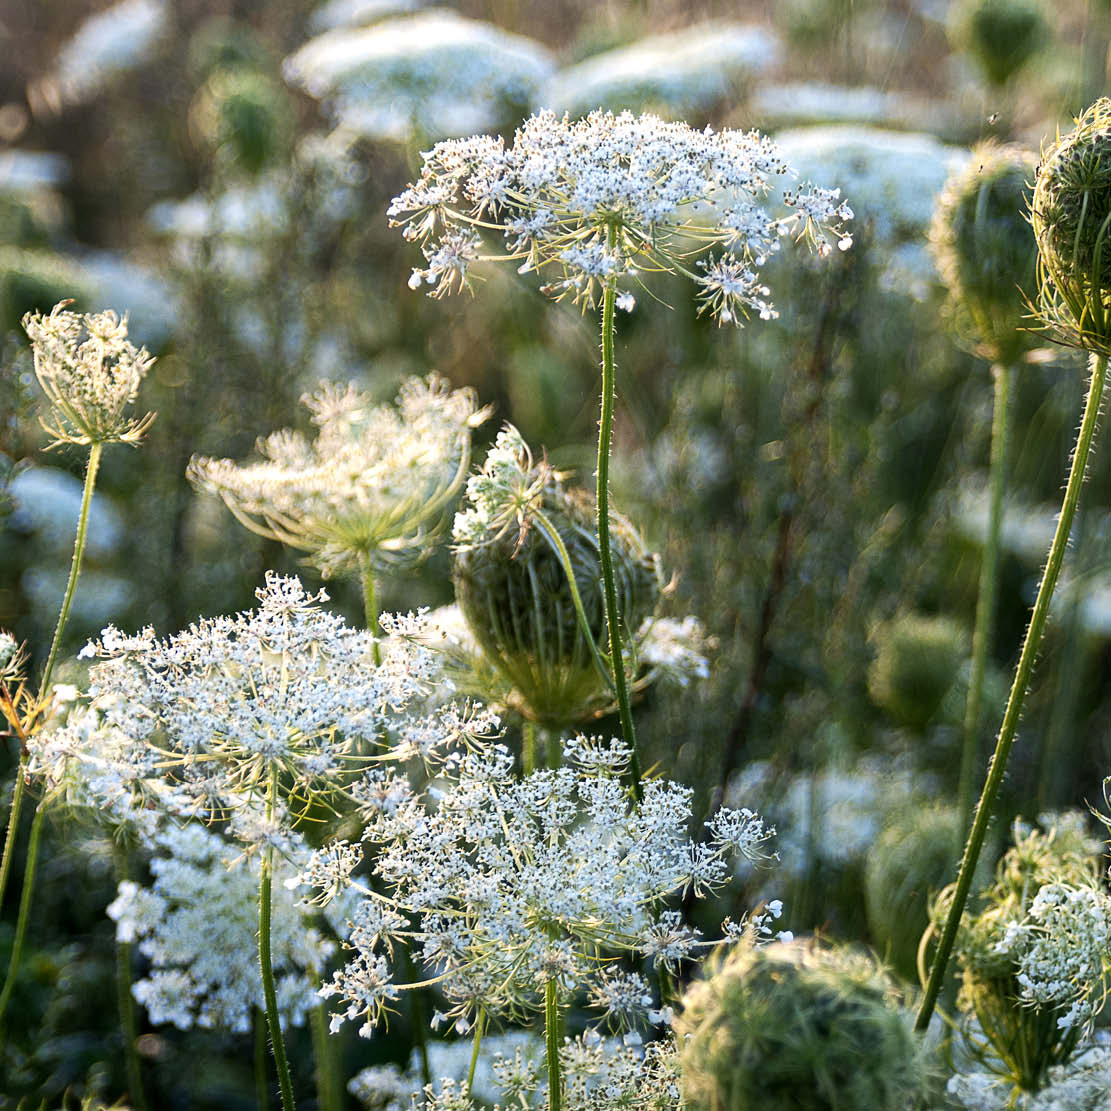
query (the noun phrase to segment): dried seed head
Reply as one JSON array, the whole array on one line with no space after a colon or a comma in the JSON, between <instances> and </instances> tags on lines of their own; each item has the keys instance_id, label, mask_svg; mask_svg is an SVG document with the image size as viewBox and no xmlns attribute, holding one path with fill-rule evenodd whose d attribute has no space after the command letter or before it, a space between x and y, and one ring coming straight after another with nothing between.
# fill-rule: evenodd
<instances>
[{"instance_id":1,"label":"dried seed head","mask_svg":"<svg viewBox=\"0 0 1111 1111\"><path fill-rule=\"evenodd\" d=\"M77 314L66 310L69 300L58 303L47 317L40 313L28 313L21 322L32 344L36 377L53 406L50 418L41 423L54 438L52 447L62 443L86 445L116 442L138 443L155 418L151 413L138 420L128 417L128 409L135 400L140 383L155 360L145 348L137 349L127 340L127 321L111 310L94 314Z\"/></svg>"},{"instance_id":2,"label":"dried seed head","mask_svg":"<svg viewBox=\"0 0 1111 1111\"><path fill-rule=\"evenodd\" d=\"M1041 311L1047 327L1059 341L1105 355L1111 350L1111 100L1100 98L1077 119L1075 129L1044 152L1038 169L1030 216L1039 250Z\"/></svg>"},{"instance_id":3,"label":"dried seed head","mask_svg":"<svg viewBox=\"0 0 1111 1111\"><path fill-rule=\"evenodd\" d=\"M982 345L991 359L1009 364L1016 360L1028 344L1028 332L1023 331L1025 309L1023 293L1034 290L1036 267L1036 244L1028 222L1030 187L1038 163L1034 155L1020 147L987 141L973 150L971 159L949 179L938 201L931 230L931 244L939 273L950 294L950 303L957 330L970 333L974 343Z\"/></svg>"}]
</instances>

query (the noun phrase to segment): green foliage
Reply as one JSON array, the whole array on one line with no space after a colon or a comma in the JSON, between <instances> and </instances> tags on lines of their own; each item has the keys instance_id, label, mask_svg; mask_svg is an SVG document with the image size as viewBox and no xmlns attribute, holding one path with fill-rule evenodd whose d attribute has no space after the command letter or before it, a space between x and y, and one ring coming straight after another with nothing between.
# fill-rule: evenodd
<instances>
[{"instance_id":1,"label":"green foliage","mask_svg":"<svg viewBox=\"0 0 1111 1111\"><path fill-rule=\"evenodd\" d=\"M921 731L933 720L957 677L962 663L968 655L968 635L963 626L953 618L905 613L894 617L875 628L872 638L876 654L868 672L868 689L873 701L901 725Z\"/></svg>"},{"instance_id":2,"label":"green foliage","mask_svg":"<svg viewBox=\"0 0 1111 1111\"><path fill-rule=\"evenodd\" d=\"M799 940L761 947L743 940L687 991L678 1025L683 1089L689 1111L909 1111L925 1088L925 1065L897 993L884 970L871 956L843 945L827 949L815 941Z\"/></svg>"}]
</instances>

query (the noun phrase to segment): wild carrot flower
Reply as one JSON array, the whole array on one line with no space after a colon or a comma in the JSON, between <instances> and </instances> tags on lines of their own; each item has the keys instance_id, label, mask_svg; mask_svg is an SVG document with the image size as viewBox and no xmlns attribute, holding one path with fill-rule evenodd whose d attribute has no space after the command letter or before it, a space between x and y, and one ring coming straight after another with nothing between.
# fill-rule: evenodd
<instances>
[{"instance_id":1,"label":"wild carrot flower","mask_svg":"<svg viewBox=\"0 0 1111 1111\"><path fill-rule=\"evenodd\" d=\"M350 882L365 896L352 913L348 960L321 993L338 999L343 1009L332 1018L333 1030L348 1020L361 1020L360 1033L368 1037L407 985L396 980L390 958L397 942L410 943L448 1001L441 1019L467 1029L481 1012L493 1017L518 1018L543 1010L546 985L555 984L561 999L580 993L618 1030L632 1029L652 1021L653 994L639 973L620 969L613 959L623 954L649 958L665 971L707 943L661 901L689 890L699 895L714 891L729 879L731 855L762 856L772 831L751 811L720 810L708 825L709 841L697 844L687 836L692 791L670 781L648 780L640 804L620 782L631 755L623 743L579 736L564 743L564 766L517 777L512 757L503 746L477 741L461 758L448 760L425 797L413 793L408 781L389 769L372 770L353 792L362 797L366 844L373 847L374 891L351 879L353 859L325 848L303 877L326 894Z\"/></svg>"},{"instance_id":2,"label":"wild carrot flower","mask_svg":"<svg viewBox=\"0 0 1111 1111\"><path fill-rule=\"evenodd\" d=\"M227 459L193 458L188 475L197 488L219 495L239 521L253 531L309 553L309 559L327 575L356 569L361 552L379 569L426 556L442 525L447 507L461 485L469 467L471 430L485 419L488 411L479 409L471 389L451 390L441 378L407 380L394 406L377 406L357 386L323 383L316 393L302 398L320 432L312 443L296 431L282 430L258 441L261 462L241 465Z\"/></svg>"},{"instance_id":3,"label":"wild carrot flower","mask_svg":"<svg viewBox=\"0 0 1111 1111\"><path fill-rule=\"evenodd\" d=\"M237 835L250 844L280 844L288 821L279 807L269 820L260 818L260 802L272 795L275 780L284 806L307 806L311 799L339 790L369 761L427 756L491 726L484 715L448 705L428 718L417 711L435 676L433 655L408 638L388 637L382 643L382 664L373 663L373 637L320 608L326 593L308 594L297 580L269 573L256 610L204 620L162 641L149 628L129 637L110 627L82 653L100 660L90 671L89 697L105 721L110 746L101 752L106 786L119 787L128 780L153 803L170 779L177 809L187 807L206 818L232 814ZM80 745L80 734L59 741L79 759L93 765L98 756Z\"/></svg>"},{"instance_id":4,"label":"wild carrot flower","mask_svg":"<svg viewBox=\"0 0 1111 1111\"><path fill-rule=\"evenodd\" d=\"M145 348L137 349L127 340L127 322L112 311L84 315L66 311L67 302L59 302L49 315L29 312L23 319L23 326L32 343L36 375L52 406L51 417L42 424L55 441L51 446L63 443L87 445L116 442L137 443L154 420L153 413L137 420L126 415L153 360Z\"/></svg>"},{"instance_id":5,"label":"wild carrot flower","mask_svg":"<svg viewBox=\"0 0 1111 1111\"><path fill-rule=\"evenodd\" d=\"M120 942L135 943L152 964L149 973L133 985L133 993L155 1024L170 1022L181 1030L195 1027L244 1033L251 1028L252 1009L264 1006L256 955L257 907L260 863L256 856L246 861L237 847L195 822L181 827L170 825L155 838L156 852L150 864L155 879L151 887L123 881L107 913L116 923ZM279 883L272 906L272 950L277 993L284 1026L301 1025L308 1010L321 1004L316 994L318 976L335 950L335 943L321 933L315 910L305 907ZM277 876L283 881L295 867L278 857ZM294 859L303 858L308 849L300 841L294 848Z\"/></svg>"},{"instance_id":6,"label":"wild carrot flower","mask_svg":"<svg viewBox=\"0 0 1111 1111\"><path fill-rule=\"evenodd\" d=\"M810 186L786 192L787 215L774 217L760 206L773 184L792 175L770 140L754 132L697 130L650 115L596 111L578 121L543 110L522 123L509 147L500 138L482 136L439 143L426 155L420 179L393 200L388 213L393 223L424 250L426 265L413 271L410 286L428 285L437 297L469 285L471 263L488 257L518 260L521 272L536 270L549 278L545 290L556 298L571 297L576 304L593 305L603 284L616 282L631 308L633 286L653 272L684 273L698 284L703 304L720 322L773 313L758 270L787 234L810 240L821 253L852 244L842 226L853 214L837 192ZM505 254L486 256L481 235L487 231L501 235ZM699 257L715 247L723 253L698 264Z\"/></svg>"}]
</instances>

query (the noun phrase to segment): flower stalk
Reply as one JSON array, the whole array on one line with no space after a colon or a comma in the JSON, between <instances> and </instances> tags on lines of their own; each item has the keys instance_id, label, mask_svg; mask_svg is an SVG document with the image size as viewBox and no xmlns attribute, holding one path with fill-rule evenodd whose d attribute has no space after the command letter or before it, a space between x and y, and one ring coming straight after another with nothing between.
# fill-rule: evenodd
<instances>
[{"instance_id":1,"label":"flower stalk","mask_svg":"<svg viewBox=\"0 0 1111 1111\"><path fill-rule=\"evenodd\" d=\"M562 1111L562 1074L559 1051L562 1032L557 983L554 977L545 982L545 1021L546 1055L549 1096L548 1105L549 1111Z\"/></svg>"},{"instance_id":2,"label":"flower stalk","mask_svg":"<svg viewBox=\"0 0 1111 1111\"><path fill-rule=\"evenodd\" d=\"M964 851L951 905L943 928L915 1025L917 1031L924 1031L928 1025L939 995L973 877L1016 733L1027 689L1048 618L1052 599L1065 554L1095 435L1106 382L1108 360L1105 354L1092 354L1090 361L1090 382L1060 515L1015 674L986 780L975 810L972 826Z\"/></svg>"}]
</instances>

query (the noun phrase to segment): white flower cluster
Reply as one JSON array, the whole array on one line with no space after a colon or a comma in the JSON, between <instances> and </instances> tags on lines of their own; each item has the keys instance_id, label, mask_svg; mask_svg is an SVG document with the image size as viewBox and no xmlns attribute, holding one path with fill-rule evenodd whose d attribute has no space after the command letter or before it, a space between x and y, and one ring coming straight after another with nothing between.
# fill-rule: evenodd
<instances>
[{"instance_id":1,"label":"white flower cluster","mask_svg":"<svg viewBox=\"0 0 1111 1111\"><path fill-rule=\"evenodd\" d=\"M5 630L0 630L0 684L14 685L22 679L26 656L20 644L13 635Z\"/></svg>"},{"instance_id":2,"label":"white flower cluster","mask_svg":"<svg viewBox=\"0 0 1111 1111\"><path fill-rule=\"evenodd\" d=\"M642 110L647 107L678 117L705 112L729 97L736 98L754 78L777 64L781 52L779 40L769 28L751 24L712 22L655 35L590 57L553 75L539 96L539 105L576 116L597 108Z\"/></svg>"},{"instance_id":3,"label":"white flower cluster","mask_svg":"<svg viewBox=\"0 0 1111 1111\"><path fill-rule=\"evenodd\" d=\"M339 127L376 139L423 142L492 128L520 117L534 99L541 83L555 68L550 55L540 44L481 21L467 19L450 10L436 10L380 22L361 28L341 27L312 39L286 60L282 69L288 82L327 102Z\"/></svg>"},{"instance_id":4,"label":"white flower cluster","mask_svg":"<svg viewBox=\"0 0 1111 1111\"><path fill-rule=\"evenodd\" d=\"M357 570L362 556L378 567L401 564L427 555L435 542L447 507L462 484L470 462L471 430L487 417L470 389L453 390L434 374L425 380L413 378L403 384L395 406L374 405L370 397L354 385L323 383L316 393L302 398L320 432L312 442L292 429L276 432L257 443L262 462L240 465L229 459L193 458L187 474L197 488L219 495L238 520L251 530L310 553L310 559L327 574Z\"/></svg>"},{"instance_id":5,"label":"white flower cluster","mask_svg":"<svg viewBox=\"0 0 1111 1111\"><path fill-rule=\"evenodd\" d=\"M52 406L51 420L42 422L56 443L82 444L138 441L154 419L151 413L138 421L127 417L127 410L136 398L139 386L154 360L144 348L137 350L127 339L127 321L111 311L82 315L65 310L68 302L60 302L49 315L29 312L21 321L32 345L35 373Z\"/></svg>"},{"instance_id":6,"label":"white flower cluster","mask_svg":"<svg viewBox=\"0 0 1111 1111\"><path fill-rule=\"evenodd\" d=\"M844 249L852 243L841 224L853 216L837 191L811 187L784 192L789 214L775 218L760 205L775 183L793 176L773 142L755 132L694 130L682 123L668 123L656 116L597 111L575 121L544 110L524 121L508 148L501 138L480 136L437 144L425 157L420 179L392 201L388 214L409 240L422 244L427 266L414 270L409 285L427 284L436 297L467 285L470 263L483 258L480 231L497 231L504 237L506 254L492 257L520 260L520 272L543 271L551 275L546 292L590 306L603 286L619 287L627 307L632 297L626 285L656 271L686 274L699 285L704 307L725 323L755 312L765 317L774 314L758 270L787 234L809 239L822 254L831 250L831 239ZM724 251L695 270L693 260L712 247Z\"/></svg>"},{"instance_id":7,"label":"white flower cluster","mask_svg":"<svg viewBox=\"0 0 1111 1111\"><path fill-rule=\"evenodd\" d=\"M507 423L498 434L481 467L466 480L466 498L470 505L455 514L452 537L458 550L467 550L494 543L512 531L526 531L529 515L542 508L545 489L556 475L545 462L535 463L530 449L518 429Z\"/></svg>"},{"instance_id":8,"label":"white flower cluster","mask_svg":"<svg viewBox=\"0 0 1111 1111\"><path fill-rule=\"evenodd\" d=\"M431 1071L436 1080L425 1088L418 1078L416 1054L406 1073L394 1065L364 1069L348 1084L348 1090L370 1111L476 1111L480 1107L538 1109L548 1106L544 1043L540 1037L519 1030L482 1038L473 1085L468 1090L466 1083L473 1043L468 1039L429 1045ZM676 1044L671 1034L643 1048L637 1038L611 1039L591 1030L578 1037L564 1039L560 1054L564 1088L562 1104L567 1111L678 1111L682 1107Z\"/></svg>"},{"instance_id":9,"label":"white flower cluster","mask_svg":"<svg viewBox=\"0 0 1111 1111\"><path fill-rule=\"evenodd\" d=\"M407 984L395 982L388 958L396 943L410 944L447 1000L447 1010L437 1018L467 1030L480 1009L493 1017L519 1018L542 1009L545 985L554 981L565 999L585 992L613 1026L625 1029L668 1020L665 1012L653 1010L650 990L638 973L619 970L612 962L621 954L650 957L663 972L708 943L662 903L671 894L712 892L728 881L734 854L760 859L772 832L751 810L720 810L708 824L709 840L695 843L688 836L692 790L666 780L646 780L640 804L621 781L630 753L620 742L580 737L564 742L564 766L518 777L505 747L475 740L467 754L447 762L425 798L413 793L407 780L389 770L372 770L354 793L362 798L366 843L373 847L374 892L356 884L365 896L352 915L348 960L321 993L339 999L344 1009L333 1017L333 1030L347 1020L362 1019L361 1034L368 1037ZM352 881L350 859L324 851L303 875L327 894Z\"/></svg>"},{"instance_id":10,"label":"white flower cluster","mask_svg":"<svg viewBox=\"0 0 1111 1111\"><path fill-rule=\"evenodd\" d=\"M110 628L82 652L103 660L90 670L89 696L99 718L71 715L71 724L44 738L43 765L79 764L93 794L108 801L115 795L138 792L143 803L207 818L231 815L234 833L247 843L284 845L282 798L303 806L320 792L341 792L345 780L374 760L424 757L467 741L474 734L488 736L497 725L490 715L467 707L443 706L426 717L421 706L435 677L434 657L409 637L389 636L381 644L382 663L374 665L372 636L319 608L326 594L307 594L298 580L269 573L256 610L202 621L163 641L148 628L130 638ZM272 804L269 817L262 817L264 801Z\"/></svg>"},{"instance_id":11,"label":"white flower cluster","mask_svg":"<svg viewBox=\"0 0 1111 1111\"><path fill-rule=\"evenodd\" d=\"M1039 1091L1025 1094L1019 1106L1025 1111L1111 1111L1111 1048L1100 1044L1086 1049L1065 1065L1054 1066L1049 1070L1046 1084ZM947 1092L956 1105L969 1111L1006 1111L1015 1106L1011 1089L990 1073L974 1072L954 1075L948 1082Z\"/></svg>"},{"instance_id":12,"label":"white flower cluster","mask_svg":"<svg viewBox=\"0 0 1111 1111\"><path fill-rule=\"evenodd\" d=\"M154 1024L171 1023L180 1029L195 1027L242 1032L250 1030L252 1009L265 1007L257 960L259 858L248 859L215 833L193 822L182 827L170 827L156 837L156 853L150 864L155 880L149 888L127 880L119 885L118 898L107 908L121 942L135 942L153 966L147 976L134 982L132 991ZM272 891L271 940L277 998L284 1025L302 1025L307 1010L320 1005L316 992L323 969L336 949L312 920L317 916L279 884ZM291 872L290 864L278 857L276 867L279 881ZM301 842L297 855L303 857L307 850Z\"/></svg>"},{"instance_id":13,"label":"white flower cluster","mask_svg":"<svg viewBox=\"0 0 1111 1111\"><path fill-rule=\"evenodd\" d=\"M1057 1026L1062 1029L1085 1028L1102 1007L1107 989L1108 962L1111 958L1111 899L1099 889L1057 881L1040 887L1023 920L1009 923L995 950L1015 963L1022 1000L1037 1006L1049 1005L1058 1009Z\"/></svg>"}]
</instances>

